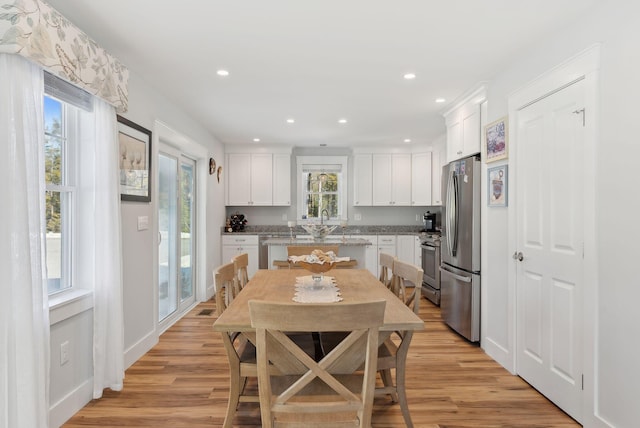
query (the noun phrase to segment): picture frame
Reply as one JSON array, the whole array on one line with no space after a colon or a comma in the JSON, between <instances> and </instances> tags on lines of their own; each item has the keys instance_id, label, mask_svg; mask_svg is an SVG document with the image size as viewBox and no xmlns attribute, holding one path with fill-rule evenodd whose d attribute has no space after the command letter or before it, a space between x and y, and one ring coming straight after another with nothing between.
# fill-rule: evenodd
<instances>
[{"instance_id":1,"label":"picture frame","mask_svg":"<svg viewBox=\"0 0 640 428\"><path fill-rule=\"evenodd\" d=\"M487 205L490 207L508 207L508 165L502 165L487 169Z\"/></svg>"},{"instance_id":2,"label":"picture frame","mask_svg":"<svg viewBox=\"0 0 640 428\"><path fill-rule=\"evenodd\" d=\"M147 202L151 202L151 153L152 135L151 131L117 114L118 141L119 147L120 193L122 201Z\"/></svg>"},{"instance_id":3,"label":"picture frame","mask_svg":"<svg viewBox=\"0 0 640 428\"><path fill-rule=\"evenodd\" d=\"M485 126L485 161L488 163L507 158L508 156L508 117L505 116Z\"/></svg>"}]
</instances>

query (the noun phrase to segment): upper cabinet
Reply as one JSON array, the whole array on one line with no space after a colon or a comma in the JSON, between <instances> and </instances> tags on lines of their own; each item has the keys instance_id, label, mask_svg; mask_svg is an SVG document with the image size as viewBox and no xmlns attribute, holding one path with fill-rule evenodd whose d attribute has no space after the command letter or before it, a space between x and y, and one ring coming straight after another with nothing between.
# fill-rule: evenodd
<instances>
[{"instance_id":1,"label":"upper cabinet","mask_svg":"<svg viewBox=\"0 0 640 428\"><path fill-rule=\"evenodd\" d=\"M432 152L426 151L415 153L386 153L382 152L366 153L357 153L353 154L354 180L354 206L428 206L442 204L434 201L433 179L434 178ZM437 169L441 169L438 164Z\"/></svg>"},{"instance_id":2,"label":"upper cabinet","mask_svg":"<svg viewBox=\"0 0 640 428\"><path fill-rule=\"evenodd\" d=\"M261 206L290 205L291 199L291 166L290 153L249 153L243 152L226 153L226 187L225 200L227 206Z\"/></svg>"},{"instance_id":3,"label":"upper cabinet","mask_svg":"<svg viewBox=\"0 0 640 428\"><path fill-rule=\"evenodd\" d=\"M411 196L412 180L411 165L411 154L372 154L373 181L373 195L372 197L374 206L408 206L412 205Z\"/></svg>"},{"instance_id":4,"label":"upper cabinet","mask_svg":"<svg viewBox=\"0 0 640 428\"><path fill-rule=\"evenodd\" d=\"M288 154L273 154L273 206L291 206L291 156Z\"/></svg>"},{"instance_id":5,"label":"upper cabinet","mask_svg":"<svg viewBox=\"0 0 640 428\"><path fill-rule=\"evenodd\" d=\"M372 194L373 190L372 183L372 154L355 154L353 158L354 172L354 206L372 206Z\"/></svg>"},{"instance_id":6,"label":"upper cabinet","mask_svg":"<svg viewBox=\"0 0 640 428\"><path fill-rule=\"evenodd\" d=\"M425 206L432 205L432 152L426 152L424 153L417 153L412 155L411 173L412 177L412 184L411 188L412 196L412 205L419 206Z\"/></svg>"},{"instance_id":7,"label":"upper cabinet","mask_svg":"<svg viewBox=\"0 0 640 428\"><path fill-rule=\"evenodd\" d=\"M447 162L449 162L481 152L481 104L486 100L486 90L484 86L481 86L444 114L447 132Z\"/></svg>"}]
</instances>

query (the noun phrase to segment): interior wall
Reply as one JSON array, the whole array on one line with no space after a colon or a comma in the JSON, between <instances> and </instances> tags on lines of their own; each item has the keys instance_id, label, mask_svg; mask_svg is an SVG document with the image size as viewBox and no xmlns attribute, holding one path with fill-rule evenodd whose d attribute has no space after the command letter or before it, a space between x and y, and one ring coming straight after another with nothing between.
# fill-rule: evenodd
<instances>
[{"instance_id":1,"label":"interior wall","mask_svg":"<svg viewBox=\"0 0 640 428\"><path fill-rule=\"evenodd\" d=\"M598 112L587 112L587 116L598 121L600 131L597 142L596 229L598 274L596 296L588 296L596 302L596 324L594 352L595 373L585 373L586 390L593 391L593 414L585 414L584 426L634 426L640 418L640 409L635 403L640 395L640 368L635 360L640 352L640 344L635 340L640 314L636 307L640 297L634 258L637 253L634 243L640 241L640 224L636 219L640 201L634 195L638 194L635 176L640 148L636 141L640 126L636 105L640 95L636 72L640 66L640 55L636 45L640 37L640 28L637 24L640 13L640 4L633 2L618 2L602 6L584 16L576 16L576 22L530 48L521 50L505 69L490 82L488 94L488 122L508 114L507 103L509 95L542 74L596 43L601 43L600 100ZM486 293L483 309L486 319L483 336L483 346L496 360L509 362L515 347L508 332L513 320L513 309L505 296L514 291L514 284L508 284L505 272L516 269L508 251L509 240L507 222L509 208L505 210L484 210L485 229L492 233L484 235L483 285Z\"/></svg>"}]
</instances>

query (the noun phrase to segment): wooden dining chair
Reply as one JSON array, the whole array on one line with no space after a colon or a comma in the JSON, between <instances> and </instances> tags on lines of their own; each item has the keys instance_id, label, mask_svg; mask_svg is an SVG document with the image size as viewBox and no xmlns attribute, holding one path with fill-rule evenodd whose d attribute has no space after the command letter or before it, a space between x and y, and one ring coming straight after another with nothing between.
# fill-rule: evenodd
<instances>
[{"instance_id":1,"label":"wooden dining chair","mask_svg":"<svg viewBox=\"0 0 640 428\"><path fill-rule=\"evenodd\" d=\"M233 257L232 260L234 267L236 277L239 290L243 288L249 280L248 271L249 258L248 253L243 253Z\"/></svg>"},{"instance_id":2,"label":"wooden dining chair","mask_svg":"<svg viewBox=\"0 0 640 428\"><path fill-rule=\"evenodd\" d=\"M324 424L331 427L370 427L374 392L379 329L384 319L385 301L344 304L310 304L280 303L252 300L249 305L252 326L256 329L259 392L261 405L262 427L270 428L282 424L288 427L318 427ZM335 332L350 331L343 341L317 362L301 349L284 332ZM269 363L277 367L284 376L269 374Z\"/></svg>"},{"instance_id":3,"label":"wooden dining chair","mask_svg":"<svg viewBox=\"0 0 640 428\"><path fill-rule=\"evenodd\" d=\"M222 332L223 343L229 360L230 374L229 400L225 419L224 428L230 428L238 406L240 402L260 402L257 394L244 393L248 377L257 378L256 347L237 332ZM217 313L219 317L226 309L238 292L236 271L233 263L229 263L219 267L214 273L214 282Z\"/></svg>"},{"instance_id":4,"label":"wooden dining chair","mask_svg":"<svg viewBox=\"0 0 640 428\"><path fill-rule=\"evenodd\" d=\"M386 339L380 346L378 352L377 369L381 376L383 387L376 388L376 395L390 395L393 402L399 402L405 423L408 428L413 426L407 403L405 384L407 354L412 337L414 331L396 331L394 335ZM423 270L417 266L396 259L393 264L393 280L397 293L395 293L414 313L418 314L421 295L421 289ZM395 370L395 384L391 373L391 369Z\"/></svg>"},{"instance_id":5,"label":"wooden dining chair","mask_svg":"<svg viewBox=\"0 0 640 428\"><path fill-rule=\"evenodd\" d=\"M379 281L389 289L396 293L395 289L395 285L392 280L393 266L395 260L398 258L388 253L381 252L379 255L379 265L380 269L379 276Z\"/></svg>"}]
</instances>

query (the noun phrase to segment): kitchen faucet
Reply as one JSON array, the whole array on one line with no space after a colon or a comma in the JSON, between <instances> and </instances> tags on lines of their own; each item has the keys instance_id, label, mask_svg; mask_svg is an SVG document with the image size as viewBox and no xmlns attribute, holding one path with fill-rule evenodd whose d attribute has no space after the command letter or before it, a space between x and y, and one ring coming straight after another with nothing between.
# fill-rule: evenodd
<instances>
[{"instance_id":1,"label":"kitchen faucet","mask_svg":"<svg viewBox=\"0 0 640 428\"><path fill-rule=\"evenodd\" d=\"M327 209L323 209L321 212L320 219L320 224L323 225L324 214L326 213L327 219L328 222L329 218L329 213Z\"/></svg>"}]
</instances>

